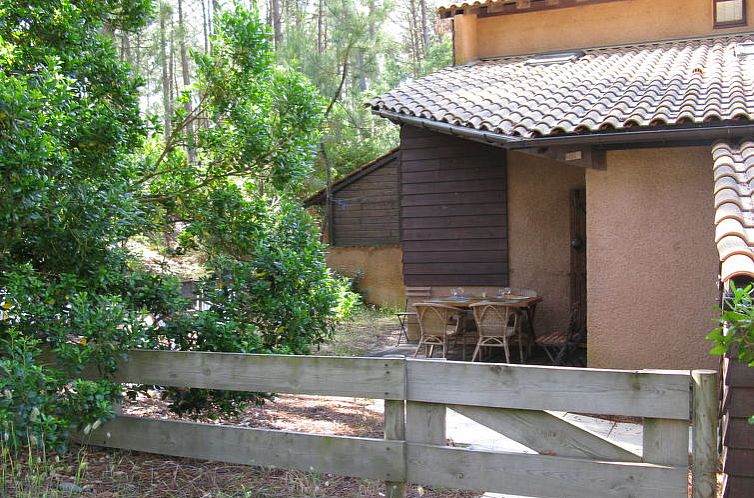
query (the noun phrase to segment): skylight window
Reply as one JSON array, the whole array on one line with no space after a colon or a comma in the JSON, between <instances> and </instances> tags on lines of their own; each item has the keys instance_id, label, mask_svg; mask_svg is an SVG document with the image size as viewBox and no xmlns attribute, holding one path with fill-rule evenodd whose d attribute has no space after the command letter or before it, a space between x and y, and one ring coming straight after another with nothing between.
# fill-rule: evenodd
<instances>
[{"instance_id":1,"label":"skylight window","mask_svg":"<svg viewBox=\"0 0 754 498\"><path fill-rule=\"evenodd\" d=\"M571 51L569 52L564 52L545 54L540 54L531 57L524 63L528 65L546 65L557 64L574 61L584 56L586 52L582 51Z\"/></svg>"}]
</instances>

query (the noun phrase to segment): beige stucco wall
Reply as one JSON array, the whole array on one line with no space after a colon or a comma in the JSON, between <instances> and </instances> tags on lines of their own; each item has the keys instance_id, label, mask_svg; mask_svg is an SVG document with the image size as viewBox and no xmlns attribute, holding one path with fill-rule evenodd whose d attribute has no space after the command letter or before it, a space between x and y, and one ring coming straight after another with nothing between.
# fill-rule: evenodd
<instances>
[{"instance_id":1,"label":"beige stucco wall","mask_svg":"<svg viewBox=\"0 0 754 498\"><path fill-rule=\"evenodd\" d=\"M715 367L718 361L707 354L710 346L703 338L712 327L717 293L718 256L714 242L711 156L708 148L644 149L608 152L606 171L588 170L587 175L588 361L590 367L633 368L684 368Z\"/></svg>"},{"instance_id":2,"label":"beige stucco wall","mask_svg":"<svg viewBox=\"0 0 754 498\"><path fill-rule=\"evenodd\" d=\"M622 44L638 42L749 31L754 27L754 0L747 0L748 26L724 29L713 29L713 0L623 0L615 2L589 4L568 8L478 18L472 25L467 18L455 28L461 35L455 37L456 63L463 63L476 58ZM472 33L475 25L476 33Z\"/></svg>"},{"instance_id":3,"label":"beige stucco wall","mask_svg":"<svg viewBox=\"0 0 754 498\"><path fill-rule=\"evenodd\" d=\"M567 329L570 313L570 228L569 193L572 189L583 188L585 184L584 169L533 156L512 152L508 155L508 198L510 287L535 289L544 299L538 306L535 321L535 329L538 334Z\"/></svg>"},{"instance_id":4,"label":"beige stucco wall","mask_svg":"<svg viewBox=\"0 0 754 498\"><path fill-rule=\"evenodd\" d=\"M350 276L359 276L358 282L358 288L368 303L383 306L403 307L405 303L404 285L402 271L402 251L400 245L388 245L390 246L366 247L329 247L327 253L327 263L329 267L342 274Z\"/></svg>"}]
</instances>

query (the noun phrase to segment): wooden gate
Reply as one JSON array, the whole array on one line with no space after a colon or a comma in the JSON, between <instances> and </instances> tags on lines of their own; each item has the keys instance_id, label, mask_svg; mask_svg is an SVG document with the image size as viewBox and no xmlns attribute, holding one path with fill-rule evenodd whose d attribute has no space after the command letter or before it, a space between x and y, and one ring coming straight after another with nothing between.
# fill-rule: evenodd
<instances>
[{"instance_id":1,"label":"wooden gate","mask_svg":"<svg viewBox=\"0 0 754 498\"><path fill-rule=\"evenodd\" d=\"M86 436L89 444L170 455L321 472L387 481L389 497L405 496L404 482L451 488L490 491L536 497L603 498L607 497L682 498L688 497L689 458L689 425L692 429L693 498L713 498L717 465L717 377L714 371L622 371L387 358L314 357L191 352L133 351L119 370L118 381L167 386L385 399L385 439L315 435L291 432L120 416ZM446 406L540 453L536 455L476 450L447 446L445 436ZM547 411L635 416L644 418L643 455L636 454Z\"/></svg>"}]
</instances>

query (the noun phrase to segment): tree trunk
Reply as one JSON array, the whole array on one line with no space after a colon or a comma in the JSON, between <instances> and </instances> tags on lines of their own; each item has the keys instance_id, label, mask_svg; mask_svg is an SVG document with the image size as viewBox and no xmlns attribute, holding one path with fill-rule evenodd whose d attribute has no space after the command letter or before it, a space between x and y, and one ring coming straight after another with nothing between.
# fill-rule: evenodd
<instances>
[{"instance_id":1,"label":"tree trunk","mask_svg":"<svg viewBox=\"0 0 754 498\"><path fill-rule=\"evenodd\" d=\"M272 23L274 39L274 45L276 50L280 49L282 42L282 30L281 19L280 4L280 0L271 0L271 11Z\"/></svg>"},{"instance_id":2,"label":"tree trunk","mask_svg":"<svg viewBox=\"0 0 754 498\"><path fill-rule=\"evenodd\" d=\"M427 7L426 0L419 0L420 2L421 19L422 29L423 51L425 56L430 43L430 20L428 15L428 11Z\"/></svg>"},{"instance_id":3,"label":"tree trunk","mask_svg":"<svg viewBox=\"0 0 754 498\"><path fill-rule=\"evenodd\" d=\"M187 54L186 39L187 32L183 12L183 0L178 0L178 18L180 35L179 42L182 78L183 82L184 90L191 86L189 63ZM186 132L188 141L187 148L188 159L191 164L196 163L196 157L194 140L193 123L189 122L186 127ZM187 99L184 105L187 117L192 111L192 103L191 99Z\"/></svg>"},{"instance_id":4,"label":"tree trunk","mask_svg":"<svg viewBox=\"0 0 754 498\"><path fill-rule=\"evenodd\" d=\"M172 121L171 90L171 78L169 72L169 63L167 51L166 19L168 11L167 5L161 2L160 7L160 55L162 70L162 90L164 118L165 136L166 141L169 140L171 131Z\"/></svg>"},{"instance_id":5,"label":"tree trunk","mask_svg":"<svg viewBox=\"0 0 754 498\"><path fill-rule=\"evenodd\" d=\"M203 27L203 31L204 49L205 53L209 53L209 22L208 17L209 5L205 5L205 0L202 0L201 3L202 11Z\"/></svg>"},{"instance_id":6,"label":"tree trunk","mask_svg":"<svg viewBox=\"0 0 754 498\"><path fill-rule=\"evenodd\" d=\"M324 21L325 23L324 14L324 0L319 0L318 5L317 30L317 43L318 53L322 54L324 50Z\"/></svg>"}]
</instances>

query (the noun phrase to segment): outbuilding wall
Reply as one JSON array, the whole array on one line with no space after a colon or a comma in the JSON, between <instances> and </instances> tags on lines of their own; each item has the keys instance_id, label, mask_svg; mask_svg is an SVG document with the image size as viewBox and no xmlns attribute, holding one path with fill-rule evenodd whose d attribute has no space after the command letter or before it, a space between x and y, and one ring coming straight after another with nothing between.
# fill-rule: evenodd
<instances>
[{"instance_id":1,"label":"outbuilding wall","mask_svg":"<svg viewBox=\"0 0 754 498\"><path fill-rule=\"evenodd\" d=\"M329 246L327 253L327 265L338 273L355 278L358 290L362 293L365 300L369 303L381 306L388 306L402 308L405 304L405 298L402 268L402 251L400 245L386 245L367 247L345 247Z\"/></svg>"},{"instance_id":2,"label":"outbuilding wall","mask_svg":"<svg viewBox=\"0 0 754 498\"><path fill-rule=\"evenodd\" d=\"M588 363L590 367L675 369L717 367L717 360L708 354L710 347L704 336L712 329L718 297L717 278L720 261L715 247L712 165L709 147L638 149L608 152L606 170L587 170L586 175L587 198L588 344Z\"/></svg>"},{"instance_id":3,"label":"outbuilding wall","mask_svg":"<svg viewBox=\"0 0 754 498\"><path fill-rule=\"evenodd\" d=\"M332 195L332 210L333 224L331 233L334 240L329 241L330 245L342 247L375 247L400 243L399 212L400 199L399 190L399 165L398 154L392 154L379 160L379 167L338 189Z\"/></svg>"}]
</instances>

